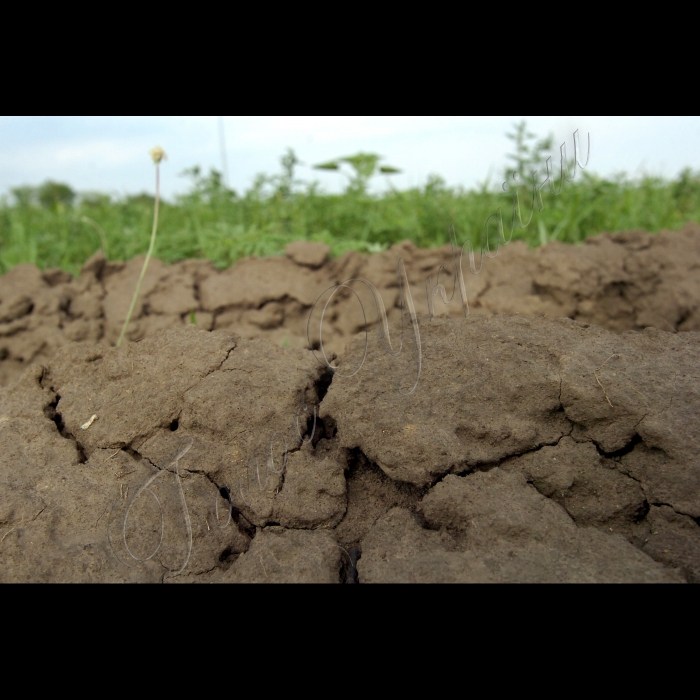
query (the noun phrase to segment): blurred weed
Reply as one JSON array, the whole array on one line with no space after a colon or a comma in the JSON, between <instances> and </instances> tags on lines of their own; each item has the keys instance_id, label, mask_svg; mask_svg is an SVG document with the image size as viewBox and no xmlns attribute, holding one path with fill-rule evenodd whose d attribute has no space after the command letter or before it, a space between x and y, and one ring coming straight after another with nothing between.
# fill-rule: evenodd
<instances>
[{"instance_id":1,"label":"blurred weed","mask_svg":"<svg viewBox=\"0 0 700 700\"><path fill-rule=\"evenodd\" d=\"M379 166L379 162L383 158L377 154L360 152L352 156L343 157L313 166L315 169L340 172L348 178L349 182L346 194L366 195L368 184L372 176L379 173L387 175L398 174L400 170L391 166ZM352 173L348 174L342 168L343 163L351 166Z\"/></svg>"},{"instance_id":2,"label":"blurred weed","mask_svg":"<svg viewBox=\"0 0 700 700\"><path fill-rule=\"evenodd\" d=\"M538 139L536 135L528 130L524 120L513 126L514 132L505 134L507 138L513 142L514 152L506 155L507 159L515 162L511 165L507 166L503 174L506 181L511 180L514 173L521 182L526 182L530 179L532 171L544 172L546 158L553 155L552 150L554 139L553 133L543 139Z\"/></svg>"},{"instance_id":3,"label":"blurred weed","mask_svg":"<svg viewBox=\"0 0 700 700\"><path fill-rule=\"evenodd\" d=\"M88 225L97 231L102 246L102 250L106 258L109 258L109 247L105 232L103 228L93 220L89 217L84 215L80 217L80 221Z\"/></svg>"},{"instance_id":4,"label":"blurred weed","mask_svg":"<svg viewBox=\"0 0 700 700\"><path fill-rule=\"evenodd\" d=\"M43 208L51 210L59 210L71 207L76 197L76 194L71 187L66 184L48 181L38 188L37 195L39 203Z\"/></svg>"},{"instance_id":5,"label":"blurred weed","mask_svg":"<svg viewBox=\"0 0 700 700\"><path fill-rule=\"evenodd\" d=\"M11 192L15 199L16 204L19 208L26 209L38 204L44 209L63 213L72 206L76 198L76 193L69 185L48 180L38 187L23 186L11 189Z\"/></svg>"},{"instance_id":6,"label":"blurred weed","mask_svg":"<svg viewBox=\"0 0 700 700\"><path fill-rule=\"evenodd\" d=\"M279 174L260 174L242 195L227 187L220 172L191 168L183 173L190 181L190 191L171 202L159 201L159 225L168 233L158 241L158 257L166 264L189 258L205 258L224 269L243 257L281 254L290 240L310 240L329 244L335 257L347 251L377 252L408 238L420 247L435 247L449 243L448 227L453 224L462 237L477 246L485 220L500 206L509 216L511 200L496 181L493 187L487 182L472 190L449 186L439 175L431 175L424 186L372 195L367 190L372 178L383 173L377 154L361 154L325 163L348 177L349 186L343 194L324 194L316 183L297 178L301 163L291 148L281 157ZM99 246L113 260L129 260L148 247L155 200L149 193L120 199L93 194L39 201L38 188L14 188L10 201L0 201L0 273L20 263L33 262L41 268L60 267L75 274ZM634 180L622 174L604 179L583 170L572 182L565 182L559 196L543 189L543 211L536 212L530 227L516 230L513 237L534 247L551 241L578 243L602 231L678 229L690 220L700 222L700 174L686 169L676 179L666 180L648 175ZM544 176L543 161L548 155L547 139L538 139L521 123L510 133L513 148L504 171L521 175L523 202L530 202L526 188L533 169L538 169L540 183ZM553 157L555 186L558 175L558 158Z\"/></svg>"}]
</instances>

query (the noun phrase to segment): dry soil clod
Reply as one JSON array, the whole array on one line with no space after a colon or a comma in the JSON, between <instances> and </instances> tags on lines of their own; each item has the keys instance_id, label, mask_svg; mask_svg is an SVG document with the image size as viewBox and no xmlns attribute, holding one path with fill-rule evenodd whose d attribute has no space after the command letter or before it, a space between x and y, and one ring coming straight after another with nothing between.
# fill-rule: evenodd
<instances>
[{"instance_id":1,"label":"dry soil clod","mask_svg":"<svg viewBox=\"0 0 700 700\"><path fill-rule=\"evenodd\" d=\"M285 259L243 261L224 273L194 260L168 267L153 259L143 280L142 297L150 306L137 308L126 336L145 339L120 351L108 346L116 341L142 262L90 264L81 278L47 287L40 273L27 268L0 277L0 370L9 386L0 390L0 523L25 523L2 534L1 581L340 581L343 576L362 581L700 581L700 399L696 374L700 361L700 283L695 269L700 249L697 227L678 233L605 235L574 250L554 245L532 253L514 243L467 285L479 302L470 318L419 318L424 354L421 382L410 398L394 391L412 356L387 357L376 329L370 331L370 352L363 368L354 378L328 377L304 345L306 312L330 280L360 276L373 280L387 301L389 324L398 323L395 259L402 256L412 285L450 256L402 244L381 255L327 260L295 254ZM365 346L350 299L340 296L330 313L329 341L349 366ZM275 466L243 500L237 486L264 469L274 430L285 431L289 444L286 464L275 451ZM152 552L160 537L161 513L148 493L122 521L138 490L159 472L153 487L163 510L163 547L150 561L134 561L123 551L121 530L137 559ZM231 527L210 527L221 497L227 499ZM305 406L318 406L315 434L300 420L300 396ZM683 331L641 330L661 316ZM131 482L122 482L109 518L104 500L128 474ZM57 289L72 300L69 306L54 303ZM181 322L195 307L199 326ZM194 448L183 452L183 435Z\"/></svg>"}]
</instances>

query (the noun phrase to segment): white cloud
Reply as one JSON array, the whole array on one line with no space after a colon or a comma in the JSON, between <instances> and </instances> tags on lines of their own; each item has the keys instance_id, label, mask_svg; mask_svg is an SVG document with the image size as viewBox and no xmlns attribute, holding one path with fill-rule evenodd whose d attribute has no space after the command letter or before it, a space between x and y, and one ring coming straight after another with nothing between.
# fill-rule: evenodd
<instances>
[{"instance_id":1,"label":"white cloud","mask_svg":"<svg viewBox=\"0 0 700 700\"><path fill-rule=\"evenodd\" d=\"M136 145L127 143L105 140L93 140L78 144L57 145L50 156L57 165L66 166L75 164L94 163L99 162L103 167L107 166L122 165L134 162L139 159L146 163L147 152L145 155L141 144Z\"/></svg>"}]
</instances>

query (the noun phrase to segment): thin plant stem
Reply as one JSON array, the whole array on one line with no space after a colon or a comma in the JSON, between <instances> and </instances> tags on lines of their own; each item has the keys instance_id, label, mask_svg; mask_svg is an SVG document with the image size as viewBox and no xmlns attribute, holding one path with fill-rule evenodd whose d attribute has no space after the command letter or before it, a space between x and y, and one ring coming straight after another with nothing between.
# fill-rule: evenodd
<instances>
[{"instance_id":1,"label":"thin plant stem","mask_svg":"<svg viewBox=\"0 0 700 700\"><path fill-rule=\"evenodd\" d=\"M103 228L97 224L94 220L86 216L82 216L80 220L85 223L92 227L97 231L100 238L102 248L105 258L109 258L108 246L108 242Z\"/></svg>"},{"instance_id":2,"label":"thin plant stem","mask_svg":"<svg viewBox=\"0 0 700 700\"><path fill-rule=\"evenodd\" d=\"M129 310L116 345L116 348L120 346L124 337L138 298L143 280L152 254L155 246L158 221L159 207L159 162L156 162L156 190L155 195L154 218L152 231L149 248L146 256Z\"/></svg>"}]
</instances>

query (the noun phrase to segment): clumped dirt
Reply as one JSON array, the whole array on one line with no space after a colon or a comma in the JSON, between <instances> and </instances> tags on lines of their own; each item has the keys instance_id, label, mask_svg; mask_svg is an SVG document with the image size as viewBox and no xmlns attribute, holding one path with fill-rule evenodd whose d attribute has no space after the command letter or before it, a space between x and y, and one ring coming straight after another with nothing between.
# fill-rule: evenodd
<instances>
[{"instance_id":1,"label":"clumped dirt","mask_svg":"<svg viewBox=\"0 0 700 700\"><path fill-rule=\"evenodd\" d=\"M700 227L691 223L680 232L603 234L575 247L552 243L532 251L519 241L502 248L494 259L485 258L480 274L471 274L466 254L462 265L471 315L487 315L513 313L526 316L569 317L619 333L651 326L667 331L700 331ZM132 341L190 323L193 316L199 329L232 331L246 339L265 339L278 345L307 349L307 323L312 307L324 291L351 278L366 278L379 289L391 321L401 320L397 261L403 259L417 313L429 313L425 281L430 275L434 286L441 264L445 267L439 278L451 295L453 266L450 246L425 251L406 241L376 255L346 254L330 261L327 245L297 241L288 246L286 256L241 260L226 271L217 271L209 261L191 260L168 266L155 259L151 260L126 338ZM31 362L46 363L60 347L70 342L116 344L144 261L140 256L126 263L107 262L99 252L87 262L76 280L60 270L39 271L34 265L19 265L0 278L0 386L8 386ZM348 341L366 325L355 294L343 288L331 300L324 319L323 344L328 353L341 353ZM463 312L458 291L449 307L437 296L431 297L435 315L461 316ZM368 313L367 324L372 328L376 317L373 300L362 283L354 286ZM312 330L312 345L318 340L317 319L329 295L325 295L318 306Z\"/></svg>"},{"instance_id":2,"label":"clumped dirt","mask_svg":"<svg viewBox=\"0 0 700 700\"><path fill-rule=\"evenodd\" d=\"M424 279L445 265L439 281L452 293L451 248L423 251L406 242L371 257L349 254L333 261L320 244L292 243L285 257L245 260L220 273L207 262L190 260L170 267L152 260L125 346L114 349L143 260L120 264L93 255L78 278L21 265L0 278L0 575L0 581L199 582L699 582L700 571L700 228L691 224L681 232L604 234L576 248L552 244L532 252L515 242L484 263L481 275L464 274L471 314L464 319L458 295L447 308L436 296L430 318ZM418 314L421 353L406 321L401 354L388 354L362 283L353 284L368 313L366 322L353 291L341 288L327 306L322 344L338 371L326 369L308 349L307 318L323 291L350 278L365 278L377 286L387 307L393 349L398 349L402 317L396 265L402 257Z\"/></svg>"}]
</instances>

